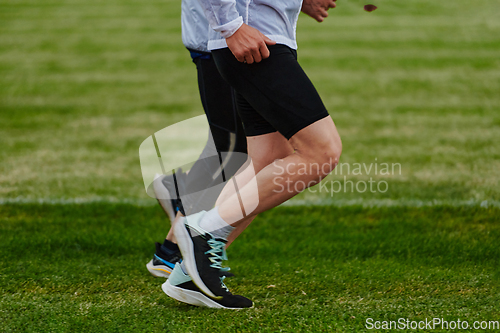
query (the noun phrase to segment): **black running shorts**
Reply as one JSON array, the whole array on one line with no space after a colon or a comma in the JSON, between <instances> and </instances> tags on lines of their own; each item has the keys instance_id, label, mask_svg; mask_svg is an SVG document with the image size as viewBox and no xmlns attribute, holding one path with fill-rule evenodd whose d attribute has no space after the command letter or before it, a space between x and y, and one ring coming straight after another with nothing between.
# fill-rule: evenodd
<instances>
[{"instance_id":1,"label":"black running shorts","mask_svg":"<svg viewBox=\"0 0 500 333\"><path fill-rule=\"evenodd\" d=\"M297 61L297 52L286 45L269 45L270 56L259 63L248 64L239 62L228 48L221 49L212 51L212 55L219 71L224 79L236 90L236 96L237 108L247 136L254 136L272 133L278 131L285 137L289 139L300 130L315 122L328 116L328 113L315 88Z\"/></svg>"}]
</instances>

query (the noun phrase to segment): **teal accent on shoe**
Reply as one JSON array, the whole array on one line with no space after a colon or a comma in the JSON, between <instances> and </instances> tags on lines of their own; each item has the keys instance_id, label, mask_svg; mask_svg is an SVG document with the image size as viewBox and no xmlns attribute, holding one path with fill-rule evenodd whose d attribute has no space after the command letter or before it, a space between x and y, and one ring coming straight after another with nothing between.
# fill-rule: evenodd
<instances>
[{"instance_id":1,"label":"teal accent on shoe","mask_svg":"<svg viewBox=\"0 0 500 333\"><path fill-rule=\"evenodd\" d=\"M176 263L174 268L168 280L171 285L175 286L180 285L187 282L192 281L191 277L183 272L181 268L179 263Z\"/></svg>"}]
</instances>

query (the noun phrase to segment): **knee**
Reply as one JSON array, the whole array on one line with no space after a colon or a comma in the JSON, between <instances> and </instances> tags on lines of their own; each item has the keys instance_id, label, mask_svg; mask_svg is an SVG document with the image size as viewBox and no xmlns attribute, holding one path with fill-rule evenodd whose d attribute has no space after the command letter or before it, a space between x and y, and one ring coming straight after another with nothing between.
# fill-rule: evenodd
<instances>
[{"instance_id":1,"label":"knee","mask_svg":"<svg viewBox=\"0 0 500 333\"><path fill-rule=\"evenodd\" d=\"M338 164L342 151L342 144L341 140L339 136L337 136L329 142L327 149L326 147L327 153L328 157L329 155L329 160L333 161L332 166L332 170Z\"/></svg>"},{"instance_id":2,"label":"knee","mask_svg":"<svg viewBox=\"0 0 500 333\"><path fill-rule=\"evenodd\" d=\"M319 176L322 179L332 172L339 162L340 157L342 149L341 145L339 146L335 145L337 146L330 147L325 150L325 154L323 158L320 162L321 168Z\"/></svg>"},{"instance_id":3,"label":"knee","mask_svg":"<svg viewBox=\"0 0 500 333\"><path fill-rule=\"evenodd\" d=\"M340 157L342 152L342 144L339 136L325 141L320 143L313 148L311 156L312 158L311 163L314 163L318 165L318 171L319 181L325 177L332 172L339 162Z\"/></svg>"}]
</instances>

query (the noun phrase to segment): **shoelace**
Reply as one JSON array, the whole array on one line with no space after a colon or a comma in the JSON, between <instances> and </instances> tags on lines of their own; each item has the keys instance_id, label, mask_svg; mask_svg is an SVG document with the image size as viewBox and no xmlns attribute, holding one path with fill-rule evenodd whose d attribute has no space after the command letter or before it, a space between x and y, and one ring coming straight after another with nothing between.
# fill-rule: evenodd
<instances>
[{"instance_id":1,"label":"shoelace","mask_svg":"<svg viewBox=\"0 0 500 333\"><path fill-rule=\"evenodd\" d=\"M220 276L221 287L225 289L228 293L229 291L229 290L225 284L224 282L223 282L226 277L227 276Z\"/></svg>"},{"instance_id":2,"label":"shoelace","mask_svg":"<svg viewBox=\"0 0 500 333\"><path fill-rule=\"evenodd\" d=\"M222 260L227 260L227 256L225 250L225 243L221 241L219 241L215 239L209 239L207 242L211 249L205 252L205 254L209 254L212 256L208 259L213 263L209 266L220 270L222 269L221 263L222 265Z\"/></svg>"},{"instance_id":3,"label":"shoelace","mask_svg":"<svg viewBox=\"0 0 500 333\"><path fill-rule=\"evenodd\" d=\"M212 248L204 253L212 256L208 259L213 263L209 266L218 269L223 272L226 272L230 270L230 268L221 266L223 260L227 260L227 254L225 248L225 243L221 241L218 241L214 239L207 240L207 244ZM229 290L223 281L226 277L225 275L221 275L220 278L221 287L229 293Z\"/></svg>"}]
</instances>

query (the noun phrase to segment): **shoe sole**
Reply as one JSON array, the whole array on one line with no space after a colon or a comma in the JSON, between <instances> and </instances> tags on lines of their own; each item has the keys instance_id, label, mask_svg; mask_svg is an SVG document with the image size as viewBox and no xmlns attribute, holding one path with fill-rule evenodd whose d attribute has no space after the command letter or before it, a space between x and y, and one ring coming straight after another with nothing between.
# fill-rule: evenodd
<instances>
[{"instance_id":1,"label":"shoe sole","mask_svg":"<svg viewBox=\"0 0 500 333\"><path fill-rule=\"evenodd\" d=\"M188 231L185 226L183 218L178 223L174 224L174 234L177 240L177 243L181 252L186 270L189 275L192 279L194 284L205 294L210 297L214 299L221 299L223 296L215 296L204 283L199 275L196 265L194 254L194 246Z\"/></svg>"},{"instance_id":2,"label":"shoe sole","mask_svg":"<svg viewBox=\"0 0 500 333\"><path fill-rule=\"evenodd\" d=\"M218 303L214 301L202 293L177 287L170 284L168 280L162 284L162 289L168 296L181 302L197 306L224 309L234 310L249 309L247 308L235 308L225 307Z\"/></svg>"},{"instance_id":3,"label":"shoe sole","mask_svg":"<svg viewBox=\"0 0 500 333\"><path fill-rule=\"evenodd\" d=\"M167 278L168 279L172 271L172 269L166 266L159 267L153 265L153 260L150 260L150 262L148 262L146 266L149 272L155 277Z\"/></svg>"},{"instance_id":4,"label":"shoe sole","mask_svg":"<svg viewBox=\"0 0 500 333\"><path fill-rule=\"evenodd\" d=\"M163 184L162 181L162 177L158 177L160 178L155 179L153 183L153 189L158 202L171 221L172 222L175 220L176 214L172 206L171 201L171 197L169 192Z\"/></svg>"}]
</instances>

